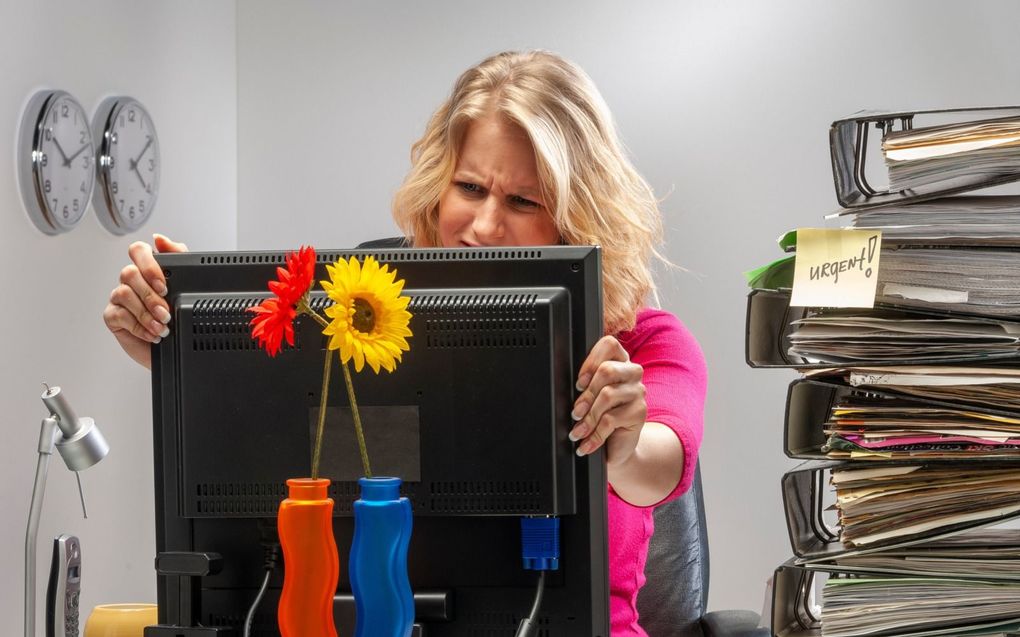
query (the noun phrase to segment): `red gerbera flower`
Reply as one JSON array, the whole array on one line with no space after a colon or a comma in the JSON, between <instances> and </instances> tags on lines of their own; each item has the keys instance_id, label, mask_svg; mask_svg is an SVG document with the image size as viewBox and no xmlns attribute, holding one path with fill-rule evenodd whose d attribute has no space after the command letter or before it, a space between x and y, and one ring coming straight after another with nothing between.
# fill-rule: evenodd
<instances>
[{"instance_id":1,"label":"red gerbera flower","mask_svg":"<svg viewBox=\"0 0 1020 637\"><path fill-rule=\"evenodd\" d=\"M269 289L285 304L294 305L306 293L313 283L316 258L315 250L308 246L304 246L297 252L290 252L286 258L286 269L278 267L277 272L278 281L269 282Z\"/></svg>"},{"instance_id":2,"label":"red gerbera flower","mask_svg":"<svg viewBox=\"0 0 1020 637\"><path fill-rule=\"evenodd\" d=\"M293 322L297 314L295 306L313 284L316 255L313 248L304 245L298 252L290 252L286 258L286 268L277 267L277 281L269 282L269 289L276 296L246 310L257 314L250 322L252 330L252 338L271 356L275 356L280 350L285 339L289 345L294 346L294 337Z\"/></svg>"},{"instance_id":3,"label":"red gerbera flower","mask_svg":"<svg viewBox=\"0 0 1020 637\"><path fill-rule=\"evenodd\" d=\"M248 311L258 314L250 322L252 329L252 338L257 340L260 346L273 358L280 351L284 338L290 346L294 346L294 336L293 321L296 316L296 312L292 304L283 304L277 297L263 301L259 306L248 308Z\"/></svg>"}]
</instances>

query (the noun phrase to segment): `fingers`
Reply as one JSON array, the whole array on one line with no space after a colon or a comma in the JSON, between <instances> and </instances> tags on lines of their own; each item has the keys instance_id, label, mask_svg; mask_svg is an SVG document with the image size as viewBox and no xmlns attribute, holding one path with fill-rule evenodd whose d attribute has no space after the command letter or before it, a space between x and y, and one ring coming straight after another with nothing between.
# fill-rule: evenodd
<instances>
[{"instance_id":1,"label":"fingers","mask_svg":"<svg viewBox=\"0 0 1020 637\"><path fill-rule=\"evenodd\" d=\"M158 234L153 234L153 238L156 251L161 253L174 252L187 252L188 249L185 243L175 242L163 235L156 233Z\"/></svg>"},{"instance_id":2,"label":"fingers","mask_svg":"<svg viewBox=\"0 0 1020 637\"><path fill-rule=\"evenodd\" d=\"M611 360L602 363L598 366L586 388L575 401L572 417L578 422L569 434L570 440L582 442L577 449L578 455L586 455L601 447L618 428L639 431L646 417L645 388L641 382L643 369L634 363Z\"/></svg>"},{"instance_id":3,"label":"fingers","mask_svg":"<svg viewBox=\"0 0 1020 637\"><path fill-rule=\"evenodd\" d=\"M132 264L126 267L121 274L121 282L125 284L125 272L132 267L141 275L141 282L145 283L144 288L140 287L136 291L141 297L144 292L154 291L160 296L165 296L167 292L165 277L161 268L154 258L152 248L148 243L138 241L133 243L129 246L128 251Z\"/></svg>"},{"instance_id":4,"label":"fingers","mask_svg":"<svg viewBox=\"0 0 1020 637\"><path fill-rule=\"evenodd\" d=\"M131 335L135 339L149 343L159 343L161 339L160 333L164 330L168 331L168 327L160 325L162 329L156 332L139 321L133 313L122 305L115 304L112 299L103 312L103 319L109 330L118 336L118 340L122 340L125 333Z\"/></svg>"},{"instance_id":5,"label":"fingers","mask_svg":"<svg viewBox=\"0 0 1020 637\"><path fill-rule=\"evenodd\" d=\"M583 391L587 388L596 372L602 363L608 361L618 361L625 362L629 361L629 355L616 338L612 336L604 336L594 346L579 370L577 385L578 391Z\"/></svg>"}]
</instances>

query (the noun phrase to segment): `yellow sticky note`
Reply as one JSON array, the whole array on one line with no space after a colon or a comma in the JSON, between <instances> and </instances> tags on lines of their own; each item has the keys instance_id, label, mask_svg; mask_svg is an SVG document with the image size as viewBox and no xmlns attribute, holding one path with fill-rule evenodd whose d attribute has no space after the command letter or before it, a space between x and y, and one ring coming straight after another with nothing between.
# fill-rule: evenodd
<instances>
[{"instance_id":1,"label":"yellow sticky note","mask_svg":"<svg viewBox=\"0 0 1020 637\"><path fill-rule=\"evenodd\" d=\"M847 307L870 308L874 306L881 248L881 230L820 229L805 228L797 230L797 240L794 279L790 306Z\"/></svg>"}]
</instances>

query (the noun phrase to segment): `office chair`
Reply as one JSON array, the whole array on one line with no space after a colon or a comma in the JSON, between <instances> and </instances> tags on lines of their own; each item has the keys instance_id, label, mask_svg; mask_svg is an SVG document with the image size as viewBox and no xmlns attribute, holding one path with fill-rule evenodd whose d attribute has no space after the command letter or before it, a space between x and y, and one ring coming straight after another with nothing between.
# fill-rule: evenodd
<instances>
[{"instance_id":1,"label":"office chair","mask_svg":"<svg viewBox=\"0 0 1020 637\"><path fill-rule=\"evenodd\" d=\"M757 627L761 618L757 612L748 610L731 610L706 613L709 587L709 549L699 462L691 488L682 496L655 509L654 516L655 529L651 539L645 571L647 580L638 597L639 623L651 637L770 637L771 630Z\"/></svg>"}]
</instances>

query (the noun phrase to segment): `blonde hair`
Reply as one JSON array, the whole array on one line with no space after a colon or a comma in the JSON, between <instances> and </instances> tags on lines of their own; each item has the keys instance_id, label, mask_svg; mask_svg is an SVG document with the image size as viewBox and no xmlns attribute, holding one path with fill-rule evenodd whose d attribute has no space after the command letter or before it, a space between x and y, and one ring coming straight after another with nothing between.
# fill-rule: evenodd
<instances>
[{"instance_id":1,"label":"blonde hair","mask_svg":"<svg viewBox=\"0 0 1020 637\"><path fill-rule=\"evenodd\" d=\"M423 135L411 148L412 168L394 197L393 216L400 229L420 247L439 247L438 210L441 195L452 179L460 146L469 123L496 111L525 131L534 147L542 194L563 242L575 245L601 245L602 252L605 331L610 334L633 328L638 309L655 289L649 264L662 237L661 217L652 190L625 156L608 108L591 79L578 66L551 52L536 51L498 53L460 75L449 98L433 114Z\"/></svg>"}]
</instances>

